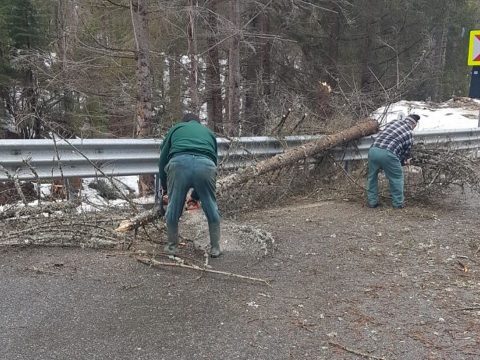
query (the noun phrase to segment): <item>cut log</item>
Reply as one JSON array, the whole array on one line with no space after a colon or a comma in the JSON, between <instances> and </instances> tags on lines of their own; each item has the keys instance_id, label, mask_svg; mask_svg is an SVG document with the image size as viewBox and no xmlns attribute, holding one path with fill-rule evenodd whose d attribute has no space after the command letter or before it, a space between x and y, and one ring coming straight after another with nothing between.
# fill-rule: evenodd
<instances>
[{"instance_id":1,"label":"cut log","mask_svg":"<svg viewBox=\"0 0 480 360\"><path fill-rule=\"evenodd\" d=\"M117 229L114 229L118 232L125 232L133 230L154 221L162 216L162 213L160 207L156 206L150 210L142 212L130 219L123 220Z\"/></svg>"},{"instance_id":2,"label":"cut log","mask_svg":"<svg viewBox=\"0 0 480 360\"><path fill-rule=\"evenodd\" d=\"M378 123L374 120L367 120L369 121L359 123L354 126L340 132L322 137L322 138L288 150L271 158L267 159L256 164L242 169L235 173L218 180L217 184L217 188L220 195L233 187L246 183L247 181L259 176L294 164L299 161L318 154L343 143L358 139L378 132ZM161 216L157 208L141 213L131 219L124 220L116 230L120 232L130 231L155 220Z\"/></svg>"}]
</instances>

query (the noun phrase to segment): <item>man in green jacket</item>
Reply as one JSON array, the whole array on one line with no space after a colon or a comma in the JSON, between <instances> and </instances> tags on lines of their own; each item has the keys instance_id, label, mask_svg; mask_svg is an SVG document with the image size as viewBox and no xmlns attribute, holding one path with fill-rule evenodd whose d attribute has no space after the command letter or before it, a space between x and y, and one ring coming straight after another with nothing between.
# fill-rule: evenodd
<instances>
[{"instance_id":1,"label":"man in green jacket","mask_svg":"<svg viewBox=\"0 0 480 360\"><path fill-rule=\"evenodd\" d=\"M169 201L166 213L167 233L167 244L164 251L173 255L177 252L178 232L178 223L183 210L188 191L193 188L201 203L208 222L210 239L210 256L215 257L220 256L221 252L219 244L220 240L220 217L215 195L218 151L215 135L206 127L201 124L198 115L188 113L183 116L182 121L171 128L168 132L162 144L159 166L160 181L163 191L169 195Z\"/></svg>"}]
</instances>

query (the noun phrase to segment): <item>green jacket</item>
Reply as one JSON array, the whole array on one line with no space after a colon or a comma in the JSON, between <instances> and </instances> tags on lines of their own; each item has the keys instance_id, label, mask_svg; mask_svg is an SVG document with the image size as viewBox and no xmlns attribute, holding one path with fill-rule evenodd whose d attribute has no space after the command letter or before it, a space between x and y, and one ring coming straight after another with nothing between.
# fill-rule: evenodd
<instances>
[{"instance_id":1,"label":"green jacket","mask_svg":"<svg viewBox=\"0 0 480 360\"><path fill-rule=\"evenodd\" d=\"M191 121L178 123L169 130L164 139L161 148L161 152L159 164L159 173L161 185L163 189L167 189L167 176L165 171L165 167L173 156L180 154L189 154L202 155L212 160L217 165L218 150L217 149L217 142L215 136L211 130L196 121Z\"/></svg>"}]
</instances>

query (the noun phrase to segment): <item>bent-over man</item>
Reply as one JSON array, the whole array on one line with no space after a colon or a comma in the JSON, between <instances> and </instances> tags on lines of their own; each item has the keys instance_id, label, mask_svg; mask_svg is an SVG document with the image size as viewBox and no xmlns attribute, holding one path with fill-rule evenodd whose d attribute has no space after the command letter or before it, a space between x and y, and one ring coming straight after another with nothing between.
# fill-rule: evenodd
<instances>
[{"instance_id":1,"label":"bent-over man","mask_svg":"<svg viewBox=\"0 0 480 360\"><path fill-rule=\"evenodd\" d=\"M195 195L200 201L208 222L210 241L210 256L215 257L220 256L220 217L216 200L217 148L217 142L213 132L201 124L198 115L188 113L183 116L182 121L171 128L168 132L162 144L159 166L159 173L161 185L164 193L168 193L169 200L166 213L167 235L167 244L164 251L173 255L177 252L178 232L178 223L184 207L188 191L193 187Z\"/></svg>"},{"instance_id":2,"label":"bent-over man","mask_svg":"<svg viewBox=\"0 0 480 360\"><path fill-rule=\"evenodd\" d=\"M415 114L411 114L405 118L388 123L384 129L379 133L369 151L368 156L367 201L368 199L367 207L374 208L378 206L378 174L380 170L383 170L389 182L390 193L392 198L392 204L394 208L404 208L404 178L402 165L409 164L411 147L413 143L413 131L416 126L420 116Z\"/></svg>"}]
</instances>

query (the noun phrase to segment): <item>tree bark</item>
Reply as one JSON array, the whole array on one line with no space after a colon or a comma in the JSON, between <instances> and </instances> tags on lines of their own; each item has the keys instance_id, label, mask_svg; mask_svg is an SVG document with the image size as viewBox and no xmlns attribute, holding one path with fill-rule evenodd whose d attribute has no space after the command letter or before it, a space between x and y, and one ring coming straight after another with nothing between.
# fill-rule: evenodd
<instances>
[{"instance_id":1,"label":"tree bark","mask_svg":"<svg viewBox=\"0 0 480 360\"><path fill-rule=\"evenodd\" d=\"M153 115L152 106L152 78L150 65L149 52L148 18L147 13L147 2L144 0L131 0L132 16L132 22L136 47L135 55L136 59L137 98L135 119L136 123L136 137L145 137L150 135L151 131Z\"/></svg>"},{"instance_id":2,"label":"tree bark","mask_svg":"<svg viewBox=\"0 0 480 360\"><path fill-rule=\"evenodd\" d=\"M228 82L229 80L228 89L228 136L235 136L239 134L240 128L240 51L239 46L240 48L240 7L239 0L230 0L230 20L233 26L232 31L233 33L230 42L228 64Z\"/></svg>"},{"instance_id":3,"label":"tree bark","mask_svg":"<svg viewBox=\"0 0 480 360\"><path fill-rule=\"evenodd\" d=\"M217 42L218 21L217 16L217 0L209 1L208 28L207 33L207 40L208 52L206 60L206 81L207 103L207 109L208 123L216 133L223 134L223 127L222 98L220 72L219 49Z\"/></svg>"},{"instance_id":4,"label":"tree bark","mask_svg":"<svg viewBox=\"0 0 480 360\"><path fill-rule=\"evenodd\" d=\"M171 53L168 62L168 86L167 95L168 101L167 108L167 112L165 120L162 125L167 128L171 127L172 125L180 120L182 115L182 73L181 69L180 64L181 59L176 48L174 48Z\"/></svg>"},{"instance_id":5,"label":"tree bark","mask_svg":"<svg viewBox=\"0 0 480 360\"><path fill-rule=\"evenodd\" d=\"M23 95L25 103L24 109L26 118L30 120L25 122L26 126L21 127L24 139L39 139L41 130L41 120L38 113L38 99L39 93L37 79L33 66L29 66L25 73L25 77ZM24 36L26 37L25 45L30 52L35 41L33 40L31 34L33 30L31 22L31 18L35 15L32 13L33 9L30 6L26 5L24 11L24 26L26 27Z\"/></svg>"},{"instance_id":6,"label":"tree bark","mask_svg":"<svg viewBox=\"0 0 480 360\"><path fill-rule=\"evenodd\" d=\"M262 118L258 108L259 96L257 78L257 72L260 68L259 64L260 64L257 51L251 51L247 59L244 84L245 88L245 100L243 126L243 135L247 136L256 134L255 128L256 129L260 128L259 124Z\"/></svg>"},{"instance_id":7,"label":"tree bark","mask_svg":"<svg viewBox=\"0 0 480 360\"><path fill-rule=\"evenodd\" d=\"M233 174L227 176L221 179L217 183L217 191L221 194L231 188L242 184L261 175L271 172L284 167L292 165L300 160L313 156L323 151L330 149L339 144L357 139L377 132L378 128L378 123L374 120L370 120L359 124L335 134L325 136L318 140L288 150L283 153L260 162L254 166L247 167Z\"/></svg>"},{"instance_id":8,"label":"tree bark","mask_svg":"<svg viewBox=\"0 0 480 360\"><path fill-rule=\"evenodd\" d=\"M299 161L318 154L343 143L376 133L378 130L378 123L374 120L368 120L335 134L325 136L318 140L288 150L283 153L262 161L255 165L243 169L235 173L222 178L217 183L217 190L220 196L231 188L238 186L261 175L292 165ZM159 207L139 214L131 219L124 220L116 230L120 232L131 231L160 217Z\"/></svg>"},{"instance_id":9,"label":"tree bark","mask_svg":"<svg viewBox=\"0 0 480 360\"><path fill-rule=\"evenodd\" d=\"M76 28L72 12L73 4L66 0L59 0L57 6L56 12L57 38L57 46L58 56L62 72L61 76L64 77L63 82L68 84L69 80L65 74L68 74L68 69L67 62L70 57L71 59L72 47L69 42L75 42L75 37L69 32ZM70 124L72 120L72 112L74 108L74 100L72 92L65 86L60 90L62 93L62 99L61 103L62 107L62 116L64 124Z\"/></svg>"},{"instance_id":10,"label":"tree bark","mask_svg":"<svg viewBox=\"0 0 480 360\"><path fill-rule=\"evenodd\" d=\"M196 15L196 0L189 0L188 13L189 17L187 25L187 34L188 52L190 60L189 83L190 100L191 102L190 106L193 113L198 113L200 109L200 102L198 92L198 75L197 52L197 47L195 31L196 27L195 21Z\"/></svg>"},{"instance_id":11,"label":"tree bark","mask_svg":"<svg viewBox=\"0 0 480 360\"><path fill-rule=\"evenodd\" d=\"M152 104L152 78L149 55L149 42L148 23L147 0L131 0L130 4L131 8L132 23L136 47L135 55L136 59L137 98L135 117L135 133L136 137L143 138L151 134L153 117ZM153 190L154 184L153 176L147 175L139 177L139 191L141 196L145 195Z\"/></svg>"},{"instance_id":12,"label":"tree bark","mask_svg":"<svg viewBox=\"0 0 480 360\"><path fill-rule=\"evenodd\" d=\"M263 96L268 98L271 93L271 87L272 65L271 58L272 42L269 38L262 40L262 43L260 47L260 54L262 69L262 78ZM269 15L264 10L259 16L259 27L261 34L270 34L271 31L270 26L270 19ZM264 123L261 125L264 127Z\"/></svg>"},{"instance_id":13,"label":"tree bark","mask_svg":"<svg viewBox=\"0 0 480 360\"><path fill-rule=\"evenodd\" d=\"M324 22L325 24L325 30L328 34L327 45L327 55L325 59L325 66L324 73L322 77L332 88L336 88L338 79L337 67L339 52L339 40L341 32L341 22L340 13L341 9L337 3L333 3L328 7L335 12L327 12Z\"/></svg>"},{"instance_id":14,"label":"tree bark","mask_svg":"<svg viewBox=\"0 0 480 360\"><path fill-rule=\"evenodd\" d=\"M249 16L253 19L249 25L249 32L253 34L252 42L249 48L245 69L245 82L244 80L245 94L244 119L242 123L243 135L260 135L265 133L265 115L261 106L264 96L268 96L270 91L269 82L270 73L269 50L269 40L265 40L263 36L268 30L268 18L263 10L260 14L257 14L258 10L257 6L252 5Z\"/></svg>"},{"instance_id":15,"label":"tree bark","mask_svg":"<svg viewBox=\"0 0 480 360\"><path fill-rule=\"evenodd\" d=\"M441 27L434 34L435 47L434 56L434 64L435 68L433 70L433 89L432 100L437 102L441 100L442 90L442 77L445 71L446 59L447 44L448 38L448 28L450 24L449 17L450 10L448 8L445 13Z\"/></svg>"},{"instance_id":16,"label":"tree bark","mask_svg":"<svg viewBox=\"0 0 480 360\"><path fill-rule=\"evenodd\" d=\"M375 17L374 8L375 4L370 0L366 0L364 3L365 19L364 29L365 33L364 44L361 55L360 70L360 80L361 88L362 92L368 92L370 87L370 83L372 76L369 68L371 60L373 56L372 52L372 48L374 44L374 40L376 35L375 23L376 21Z\"/></svg>"}]
</instances>

